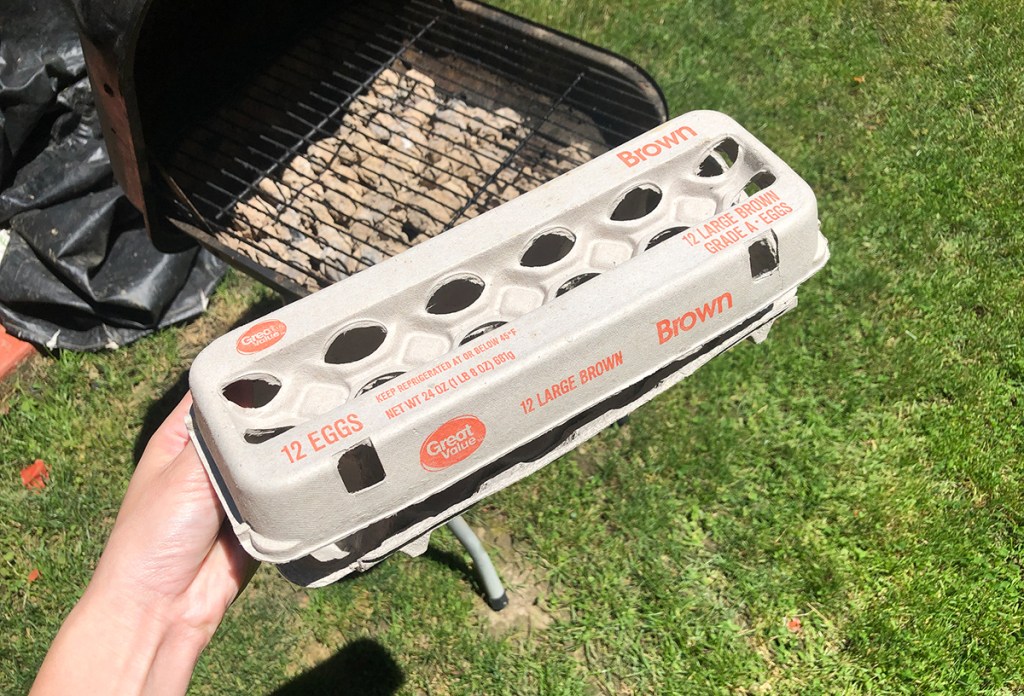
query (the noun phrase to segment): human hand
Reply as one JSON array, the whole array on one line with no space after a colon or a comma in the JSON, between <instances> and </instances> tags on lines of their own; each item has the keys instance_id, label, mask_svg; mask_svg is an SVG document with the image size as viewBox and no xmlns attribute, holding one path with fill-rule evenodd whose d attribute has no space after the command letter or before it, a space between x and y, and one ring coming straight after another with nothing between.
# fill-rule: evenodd
<instances>
[{"instance_id":1,"label":"human hand","mask_svg":"<svg viewBox=\"0 0 1024 696\"><path fill-rule=\"evenodd\" d=\"M209 641L228 608L255 570L257 564L241 549L225 519L225 515L185 429L184 418L192 402L190 393L183 399L151 438L132 478L113 529L90 584L55 639L33 686L33 693L184 693L199 655Z\"/></svg>"}]
</instances>

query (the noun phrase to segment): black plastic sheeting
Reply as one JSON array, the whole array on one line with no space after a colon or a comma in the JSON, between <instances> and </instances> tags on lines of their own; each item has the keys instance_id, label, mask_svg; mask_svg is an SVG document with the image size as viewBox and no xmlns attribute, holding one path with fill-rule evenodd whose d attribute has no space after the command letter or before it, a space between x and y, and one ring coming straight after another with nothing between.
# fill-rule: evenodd
<instances>
[{"instance_id":1,"label":"black plastic sheeting","mask_svg":"<svg viewBox=\"0 0 1024 696\"><path fill-rule=\"evenodd\" d=\"M0 5L0 230L10 230L10 241L0 263L0 322L14 336L51 349L94 350L122 346L159 328L199 315L224 271L224 265L206 250L196 247L168 254L156 249L148 238L141 215L132 207L114 181L93 102L73 13L59 0L1 0Z\"/></svg>"}]
</instances>

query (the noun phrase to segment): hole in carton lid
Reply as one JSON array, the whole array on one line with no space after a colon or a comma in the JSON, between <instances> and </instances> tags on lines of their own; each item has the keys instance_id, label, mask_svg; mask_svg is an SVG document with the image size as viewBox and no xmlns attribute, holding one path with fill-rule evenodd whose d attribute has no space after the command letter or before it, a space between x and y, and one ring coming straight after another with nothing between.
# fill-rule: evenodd
<instances>
[{"instance_id":1,"label":"hole in carton lid","mask_svg":"<svg viewBox=\"0 0 1024 696\"><path fill-rule=\"evenodd\" d=\"M428 313L438 315L451 314L468 308L480 297L484 290L484 282L478 277L471 275L464 275L449 278L433 292L427 303L426 309Z\"/></svg>"},{"instance_id":2,"label":"hole in carton lid","mask_svg":"<svg viewBox=\"0 0 1024 696\"><path fill-rule=\"evenodd\" d=\"M460 346L470 342L489 332L506 324L504 321L492 321L477 327L470 331L459 343Z\"/></svg>"},{"instance_id":3,"label":"hole in carton lid","mask_svg":"<svg viewBox=\"0 0 1024 696\"><path fill-rule=\"evenodd\" d=\"M357 396L361 395L397 377L405 373L401 371L396 371L381 375L369 381L357 392Z\"/></svg>"},{"instance_id":4,"label":"hole in carton lid","mask_svg":"<svg viewBox=\"0 0 1024 696\"><path fill-rule=\"evenodd\" d=\"M662 193L658 188L650 184L642 184L627 192L617 204L611 215L611 221L627 221L636 220L646 216L655 210L661 201Z\"/></svg>"},{"instance_id":5,"label":"hole in carton lid","mask_svg":"<svg viewBox=\"0 0 1024 696\"><path fill-rule=\"evenodd\" d=\"M271 428L257 428L245 430L243 437L246 442L252 444L259 444L267 441L283 433L292 429L293 425Z\"/></svg>"},{"instance_id":6,"label":"hole in carton lid","mask_svg":"<svg viewBox=\"0 0 1024 696\"><path fill-rule=\"evenodd\" d=\"M751 276L754 279L762 277L777 269L779 264L777 235L770 229L768 235L750 244L748 248Z\"/></svg>"},{"instance_id":7,"label":"hole in carton lid","mask_svg":"<svg viewBox=\"0 0 1024 696\"><path fill-rule=\"evenodd\" d=\"M648 243L645 250L649 250L654 247L671 238L676 236L689 229L687 226L678 226L676 227L672 227L655 234Z\"/></svg>"},{"instance_id":8,"label":"hole in carton lid","mask_svg":"<svg viewBox=\"0 0 1024 696\"><path fill-rule=\"evenodd\" d=\"M542 233L533 239L521 257L520 264L526 267L543 267L559 261L569 254L574 246L576 240L574 235L567 230L553 230Z\"/></svg>"},{"instance_id":9,"label":"hole in carton lid","mask_svg":"<svg viewBox=\"0 0 1024 696\"><path fill-rule=\"evenodd\" d=\"M584 273L571 278L560 286L556 292L556 297L560 296L590 280L597 276L599 273Z\"/></svg>"},{"instance_id":10,"label":"hole in carton lid","mask_svg":"<svg viewBox=\"0 0 1024 696\"><path fill-rule=\"evenodd\" d=\"M752 196L775 183L776 177L769 171L763 170L754 174L744 187L743 191L748 197Z\"/></svg>"},{"instance_id":11,"label":"hole in carton lid","mask_svg":"<svg viewBox=\"0 0 1024 696\"><path fill-rule=\"evenodd\" d=\"M356 493L383 481L386 475L379 457L371 440L364 440L340 455L338 459L338 471L346 490L350 493Z\"/></svg>"},{"instance_id":12,"label":"hole in carton lid","mask_svg":"<svg viewBox=\"0 0 1024 696\"><path fill-rule=\"evenodd\" d=\"M222 393L227 400L243 408L250 409L260 408L268 404L277 394L281 388L281 383L274 377L267 375L253 375L232 382L223 388Z\"/></svg>"},{"instance_id":13,"label":"hole in carton lid","mask_svg":"<svg viewBox=\"0 0 1024 696\"><path fill-rule=\"evenodd\" d=\"M324 361L330 364L347 364L356 362L373 354L383 343L387 334L385 327L379 324L369 323L363 323L347 327L340 332L332 341L325 354Z\"/></svg>"},{"instance_id":14,"label":"hole in carton lid","mask_svg":"<svg viewBox=\"0 0 1024 696\"><path fill-rule=\"evenodd\" d=\"M727 168L731 167L739 158L739 144L732 138L726 138L713 147L713 151L718 154L721 159L721 163Z\"/></svg>"},{"instance_id":15,"label":"hole in carton lid","mask_svg":"<svg viewBox=\"0 0 1024 696\"><path fill-rule=\"evenodd\" d=\"M733 138L726 138L716 144L698 167L697 176L706 178L721 176L737 161L739 154L739 145Z\"/></svg>"},{"instance_id":16,"label":"hole in carton lid","mask_svg":"<svg viewBox=\"0 0 1024 696\"><path fill-rule=\"evenodd\" d=\"M706 178L711 177L716 177L724 174L724 169L721 162L713 155L708 155L700 164L697 172L697 176Z\"/></svg>"}]
</instances>

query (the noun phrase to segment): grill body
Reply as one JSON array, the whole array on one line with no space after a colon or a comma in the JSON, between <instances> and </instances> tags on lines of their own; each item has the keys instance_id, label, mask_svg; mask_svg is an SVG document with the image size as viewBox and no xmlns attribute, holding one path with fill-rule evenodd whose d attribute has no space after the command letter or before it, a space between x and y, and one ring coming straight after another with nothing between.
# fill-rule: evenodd
<instances>
[{"instance_id":1,"label":"grill body","mask_svg":"<svg viewBox=\"0 0 1024 696\"><path fill-rule=\"evenodd\" d=\"M85 52L115 172L128 197L143 211L153 239L165 247L195 239L233 264L288 294L302 296L361 270L513 198L654 127L668 116L663 96L651 77L627 60L547 28L469 0L392 0L379 3L269 2L151 0L77 4Z\"/></svg>"}]
</instances>

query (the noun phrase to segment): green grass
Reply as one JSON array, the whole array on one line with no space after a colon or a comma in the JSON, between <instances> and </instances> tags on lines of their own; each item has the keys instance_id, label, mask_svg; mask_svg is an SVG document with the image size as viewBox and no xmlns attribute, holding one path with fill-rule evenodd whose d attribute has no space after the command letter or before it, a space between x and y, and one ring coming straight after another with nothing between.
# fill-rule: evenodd
<instances>
[{"instance_id":1,"label":"green grass","mask_svg":"<svg viewBox=\"0 0 1024 696\"><path fill-rule=\"evenodd\" d=\"M716 108L736 117L806 178L818 194L822 226L834 252L830 264L802 289L800 308L779 322L766 344L740 346L576 451L474 510L470 519L512 539L498 566L517 566L540 588L550 627L496 634L469 581L448 566L464 556L447 532L436 533L428 559L393 558L363 577L319 591L297 590L266 568L234 608L196 672L195 693L265 693L283 685L301 694L313 683L348 693L454 693L1024 693L1024 492L1024 348L1024 217L1021 206L1024 11L1017 2L777 2L763 6L731 2L547 2L520 0L502 6L629 56L649 70L664 88L674 115L695 108ZM0 566L0 682L23 692L63 616L87 581L131 471L133 446L147 410L175 381L202 344L266 291L235 275L215 296L211 316L145 339L124 352L48 359L16 383L0 425L0 458L7 472L0 494L4 562ZM40 456L54 471L50 487L38 495L21 490L17 470ZM29 586L25 576L36 566L43 578Z\"/></svg>"}]
</instances>

